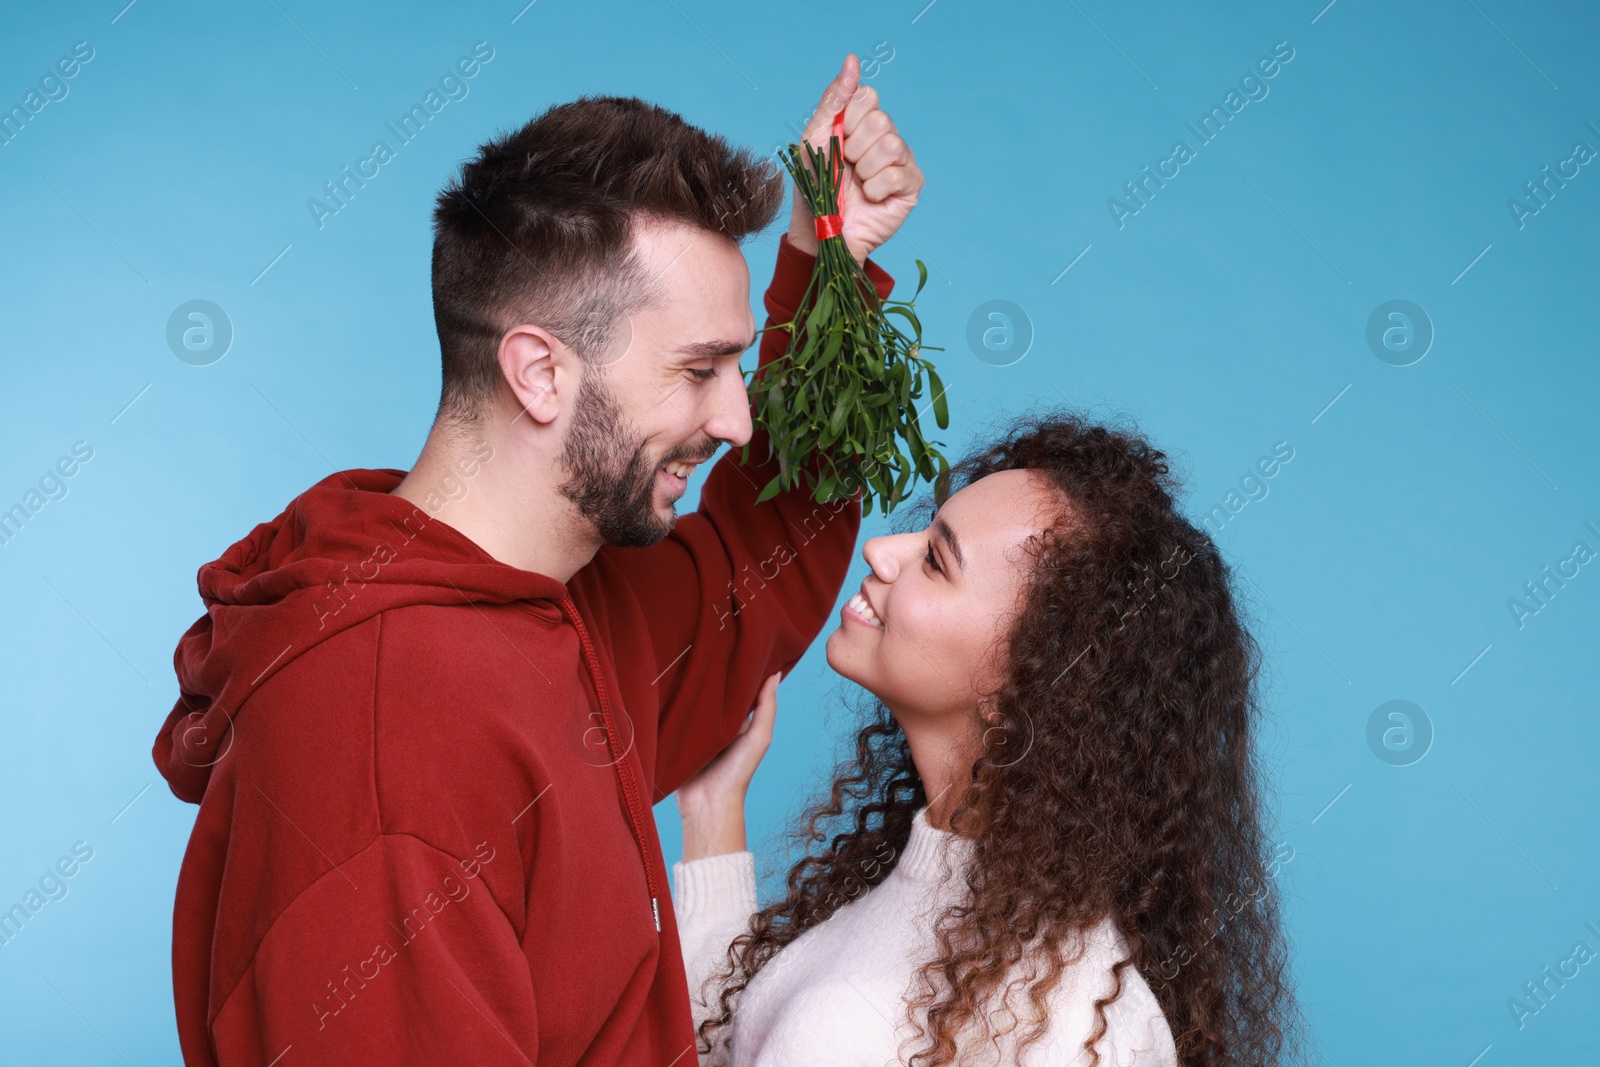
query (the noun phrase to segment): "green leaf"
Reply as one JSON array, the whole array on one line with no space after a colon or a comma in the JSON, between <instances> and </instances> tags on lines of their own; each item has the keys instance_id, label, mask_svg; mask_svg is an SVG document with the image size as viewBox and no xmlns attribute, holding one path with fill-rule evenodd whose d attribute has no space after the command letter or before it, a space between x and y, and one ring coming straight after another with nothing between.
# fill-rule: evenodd
<instances>
[{"instance_id":1,"label":"green leaf","mask_svg":"<svg viewBox=\"0 0 1600 1067\"><path fill-rule=\"evenodd\" d=\"M842 347L844 336L843 324L836 321L832 323L822 347L822 355L815 365L815 369L819 370L827 366L839 353Z\"/></svg>"},{"instance_id":2,"label":"green leaf","mask_svg":"<svg viewBox=\"0 0 1600 1067\"><path fill-rule=\"evenodd\" d=\"M880 465L873 469L871 481L878 495L887 498L894 497L893 485L885 468Z\"/></svg>"},{"instance_id":3,"label":"green leaf","mask_svg":"<svg viewBox=\"0 0 1600 1067\"><path fill-rule=\"evenodd\" d=\"M922 355L940 348L922 345L922 325L912 300L882 300L840 240L821 241L813 270L792 322L762 328L787 332L781 379L770 373L759 383L752 371L748 388L756 405L756 422L766 430L779 473L760 493L762 502L800 484L818 501L859 492L865 514L878 506L886 517L906 496L906 489L948 463L923 436L918 403L924 388L923 370L929 370L931 401L941 427L947 426L949 406L942 382ZM836 211L838 192L828 166L829 154L798 143L782 157L804 202L818 215ZM925 289L931 267L918 259L917 295Z\"/></svg>"},{"instance_id":4,"label":"green leaf","mask_svg":"<svg viewBox=\"0 0 1600 1067\"><path fill-rule=\"evenodd\" d=\"M832 415L829 421L829 427L833 434L837 435L857 395L857 383L853 381L840 395L837 401Z\"/></svg>"},{"instance_id":5,"label":"green leaf","mask_svg":"<svg viewBox=\"0 0 1600 1067\"><path fill-rule=\"evenodd\" d=\"M756 499L755 503L760 504L776 496L780 491L780 486L781 476L775 476L763 489Z\"/></svg>"},{"instance_id":6,"label":"green leaf","mask_svg":"<svg viewBox=\"0 0 1600 1067\"><path fill-rule=\"evenodd\" d=\"M931 362L927 367L927 371L933 392L933 409L936 421L939 427L943 429L948 427L948 403L943 384Z\"/></svg>"},{"instance_id":7,"label":"green leaf","mask_svg":"<svg viewBox=\"0 0 1600 1067\"><path fill-rule=\"evenodd\" d=\"M813 308L806 319L805 331L808 341L813 341L823 329L827 327L829 319L833 312L835 302L832 287L825 287L819 295Z\"/></svg>"},{"instance_id":8,"label":"green leaf","mask_svg":"<svg viewBox=\"0 0 1600 1067\"><path fill-rule=\"evenodd\" d=\"M919 318L906 306L894 305L886 308L885 315L899 315L907 321L915 332L915 337L920 338L922 331Z\"/></svg>"}]
</instances>

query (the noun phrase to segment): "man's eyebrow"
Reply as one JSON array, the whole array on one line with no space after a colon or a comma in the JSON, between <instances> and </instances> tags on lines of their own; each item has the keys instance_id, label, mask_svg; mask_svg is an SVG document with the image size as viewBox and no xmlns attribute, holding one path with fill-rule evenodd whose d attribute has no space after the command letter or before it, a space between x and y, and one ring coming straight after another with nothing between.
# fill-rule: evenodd
<instances>
[{"instance_id":1,"label":"man's eyebrow","mask_svg":"<svg viewBox=\"0 0 1600 1067\"><path fill-rule=\"evenodd\" d=\"M748 341L722 340L691 342L674 350L686 357L678 362L686 363L694 359L743 353L756 342L754 334Z\"/></svg>"},{"instance_id":2,"label":"man's eyebrow","mask_svg":"<svg viewBox=\"0 0 1600 1067\"><path fill-rule=\"evenodd\" d=\"M936 517L932 524L935 533L944 539L950 551L960 568L964 571L964 558L955 532L942 517Z\"/></svg>"}]
</instances>

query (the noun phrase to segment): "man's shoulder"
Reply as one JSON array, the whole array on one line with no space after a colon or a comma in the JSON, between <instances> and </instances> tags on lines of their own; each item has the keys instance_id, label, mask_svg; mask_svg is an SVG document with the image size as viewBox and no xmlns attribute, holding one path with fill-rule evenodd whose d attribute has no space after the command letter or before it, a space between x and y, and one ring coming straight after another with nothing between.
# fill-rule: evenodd
<instances>
[{"instance_id":1,"label":"man's shoulder","mask_svg":"<svg viewBox=\"0 0 1600 1067\"><path fill-rule=\"evenodd\" d=\"M442 687L459 692L465 684L479 690L524 687L529 676L541 677L555 645L548 637L559 621L559 607L553 614L518 604L483 604L466 602L459 604L419 604L387 609L372 620L376 634L374 673L380 684L397 682L428 691Z\"/></svg>"},{"instance_id":2,"label":"man's shoulder","mask_svg":"<svg viewBox=\"0 0 1600 1067\"><path fill-rule=\"evenodd\" d=\"M386 610L310 648L263 685L242 732L249 733L255 723L252 760L269 779L303 780L343 802L373 806L386 830L436 828L452 800L501 793L513 798L541 765L541 721L554 715L555 698L542 699L563 672L541 660L536 628L515 627L502 615L462 607L418 605Z\"/></svg>"},{"instance_id":3,"label":"man's shoulder","mask_svg":"<svg viewBox=\"0 0 1600 1067\"><path fill-rule=\"evenodd\" d=\"M300 650L285 648L280 665L256 684L251 704L294 705L316 715L361 703L395 707L471 701L481 706L527 691L530 679L543 681L561 670L551 659L552 642L546 639L549 628L536 614L507 605L465 603L458 605L420 604L389 608Z\"/></svg>"},{"instance_id":4,"label":"man's shoulder","mask_svg":"<svg viewBox=\"0 0 1600 1067\"><path fill-rule=\"evenodd\" d=\"M448 753L462 748L477 752L476 760L508 757L560 710L584 703L574 642L557 642L552 624L534 609L507 605L423 605L388 611L376 619L378 634L375 660L368 666L380 745L392 753L399 749L414 750L417 758L449 758Z\"/></svg>"}]
</instances>

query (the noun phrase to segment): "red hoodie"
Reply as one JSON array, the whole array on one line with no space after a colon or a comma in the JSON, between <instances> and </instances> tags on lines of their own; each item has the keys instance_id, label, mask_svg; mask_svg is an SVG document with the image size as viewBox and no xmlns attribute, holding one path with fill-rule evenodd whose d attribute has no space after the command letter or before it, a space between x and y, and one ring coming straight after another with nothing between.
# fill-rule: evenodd
<instances>
[{"instance_id":1,"label":"red hoodie","mask_svg":"<svg viewBox=\"0 0 1600 1067\"><path fill-rule=\"evenodd\" d=\"M803 487L754 503L776 470L765 431L756 428L746 469L733 448L709 472L696 513L681 515L667 538L650 548L603 548L567 583L497 562L467 537L391 492L403 471L354 469L323 479L197 574L207 612L182 637L174 657L181 695L155 742L153 757L177 797L200 805L178 880L173 923L173 981L180 1042L186 1064L571 1064L693 1067L697 1059L680 947L651 809L731 741L768 674L793 667L827 620L851 562L861 521L860 497L819 506ZM783 240L765 303L769 323L790 321L815 261ZM781 356L787 332L764 333L757 366ZM872 262L867 268L882 297L894 281ZM484 455L461 464L466 491Z\"/></svg>"}]
</instances>

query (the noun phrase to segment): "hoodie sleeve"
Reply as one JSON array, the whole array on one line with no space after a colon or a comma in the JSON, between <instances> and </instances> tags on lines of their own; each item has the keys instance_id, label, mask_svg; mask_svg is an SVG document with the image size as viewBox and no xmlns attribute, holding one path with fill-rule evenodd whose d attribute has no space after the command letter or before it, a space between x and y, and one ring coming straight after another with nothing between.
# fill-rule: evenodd
<instances>
[{"instance_id":1,"label":"hoodie sleeve","mask_svg":"<svg viewBox=\"0 0 1600 1067\"><path fill-rule=\"evenodd\" d=\"M757 424L750 444L748 467L740 464L743 448L731 448L708 473L697 512L680 516L667 538L650 548L603 548L599 554L621 569L647 621L654 659L655 694L625 694L633 708L656 704L658 733L652 761L657 802L708 763L731 740L752 706L767 675L794 667L828 619L850 566L862 518L860 493L847 500L817 504L803 483L758 505L755 497L779 470L766 430ZM764 295L768 326L791 321L810 279L816 258L792 246L785 235L781 241L772 281ZM762 334L757 367L761 368L785 354L790 332L774 330ZM864 267L882 299L892 291L894 279L869 258ZM821 458L812 458L813 469L821 470Z\"/></svg>"},{"instance_id":2,"label":"hoodie sleeve","mask_svg":"<svg viewBox=\"0 0 1600 1067\"><path fill-rule=\"evenodd\" d=\"M478 865L471 857L462 861L408 834L388 833L313 883L272 923L244 975L212 1020L211 1033L218 1066L269 1064L293 1049L285 1063L427 1065L447 1062L528 1066L539 1062L537 1011L530 973L512 925L477 875Z\"/></svg>"}]
</instances>

